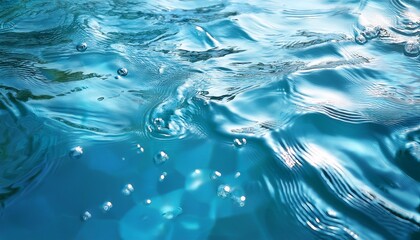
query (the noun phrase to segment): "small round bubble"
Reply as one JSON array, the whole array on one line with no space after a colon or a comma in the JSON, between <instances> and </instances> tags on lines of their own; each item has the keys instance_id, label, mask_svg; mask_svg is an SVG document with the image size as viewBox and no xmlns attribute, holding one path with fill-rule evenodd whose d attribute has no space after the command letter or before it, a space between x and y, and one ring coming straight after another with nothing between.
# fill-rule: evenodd
<instances>
[{"instance_id":1,"label":"small round bubble","mask_svg":"<svg viewBox=\"0 0 420 240\"><path fill-rule=\"evenodd\" d=\"M78 146L73 148L72 148L69 153L70 158L75 159L79 159L81 158L83 154L83 150L82 147Z\"/></svg>"},{"instance_id":2,"label":"small round bubble","mask_svg":"<svg viewBox=\"0 0 420 240\"><path fill-rule=\"evenodd\" d=\"M134 186L133 188L132 184L127 184L123 187L122 192L122 194L126 196L129 196L134 190Z\"/></svg>"},{"instance_id":3,"label":"small round bubble","mask_svg":"<svg viewBox=\"0 0 420 240\"><path fill-rule=\"evenodd\" d=\"M85 211L82 215L81 217L82 221L86 221L90 219L92 216L90 212L89 211Z\"/></svg>"},{"instance_id":4,"label":"small round bubble","mask_svg":"<svg viewBox=\"0 0 420 240\"><path fill-rule=\"evenodd\" d=\"M146 199L144 202L145 205L150 205L152 202L152 200L150 199Z\"/></svg>"},{"instance_id":5,"label":"small round bubble","mask_svg":"<svg viewBox=\"0 0 420 240\"><path fill-rule=\"evenodd\" d=\"M77 44L76 49L77 51L82 52L86 51L87 47L87 43L83 43L85 42Z\"/></svg>"},{"instance_id":6,"label":"small round bubble","mask_svg":"<svg viewBox=\"0 0 420 240\"><path fill-rule=\"evenodd\" d=\"M113 206L111 202L108 201L102 204L102 210L106 212L110 210Z\"/></svg>"},{"instance_id":7,"label":"small round bubble","mask_svg":"<svg viewBox=\"0 0 420 240\"><path fill-rule=\"evenodd\" d=\"M404 47L404 53L406 56L415 57L419 56L420 52L420 43L416 42L407 42Z\"/></svg>"},{"instance_id":8,"label":"small round bubble","mask_svg":"<svg viewBox=\"0 0 420 240\"><path fill-rule=\"evenodd\" d=\"M125 68L120 68L117 70L117 74L121 76L126 76L128 74L128 70Z\"/></svg>"},{"instance_id":9,"label":"small round bubble","mask_svg":"<svg viewBox=\"0 0 420 240\"><path fill-rule=\"evenodd\" d=\"M159 181L162 182L164 181L167 175L167 172L163 172L159 177Z\"/></svg>"},{"instance_id":10,"label":"small round bubble","mask_svg":"<svg viewBox=\"0 0 420 240\"><path fill-rule=\"evenodd\" d=\"M165 163L169 158L169 157L164 151L160 151L159 153L155 155L154 159L154 163L157 165L161 165Z\"/></svg>"}]
</instances>

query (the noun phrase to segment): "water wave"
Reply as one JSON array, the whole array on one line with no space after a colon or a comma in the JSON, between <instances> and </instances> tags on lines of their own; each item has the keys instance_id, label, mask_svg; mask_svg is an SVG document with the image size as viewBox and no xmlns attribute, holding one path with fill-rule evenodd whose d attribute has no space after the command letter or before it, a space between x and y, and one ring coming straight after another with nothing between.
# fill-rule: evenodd
<instances>
[{"instance_id":1,"label":"water wave","mask_svg":"<svg viewBox=\"0 0 420 240\"><path fill-rule=\"evenodd\" d=\"M224 239L228 238L277 239L416 239L420 230L418 169L420 158L420 75L419 4L418 0L362 1L341 1L319 0L303 3L296 1L175 1L14 1L0 2L0 231L5 239L43 239L74 238L153 238Z\"/></svg>"}]
</instances>

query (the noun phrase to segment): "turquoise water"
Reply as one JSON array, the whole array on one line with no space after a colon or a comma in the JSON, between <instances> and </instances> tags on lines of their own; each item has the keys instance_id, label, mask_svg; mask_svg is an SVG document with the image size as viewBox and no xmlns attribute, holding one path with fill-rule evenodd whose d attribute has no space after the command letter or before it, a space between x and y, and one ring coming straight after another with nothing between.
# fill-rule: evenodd
<instances>
[{"instance_id":1,"label":"turquoise water","mask_svg":"<svg viewBox=\"0 0 420 240\"><path fill-rule=\"evenodd\" d=\"M173 0L149 1L124 0L78 1L60 0L17 1L1 0L0 7L0 239L375 239L420 239L420 0L378 0L238 1L234 0L206 1Z\"/></svg>"}]
</instances>

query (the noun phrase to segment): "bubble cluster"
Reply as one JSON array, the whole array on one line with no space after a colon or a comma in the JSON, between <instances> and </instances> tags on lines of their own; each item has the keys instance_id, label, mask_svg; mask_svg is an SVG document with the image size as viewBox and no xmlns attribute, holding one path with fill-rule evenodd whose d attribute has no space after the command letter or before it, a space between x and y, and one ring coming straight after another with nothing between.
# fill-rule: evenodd
<instances>
[{"instance_id":1,"label":"bubble cluster","mask_svg":"<svg viewBox=\"0 0 420 240\"><path fill-rule=\"evenodd\" d=\"M82 215L81 217L82 221L86 221L90 219L92 216L90 212L89 211L85 211Z\"/></svg>"},{"instance_id":2,"label":"bubble cluster","mask_svg":"<svg viewBox=\"0 0 420 240\"><path fill-rule=\"evenodd\" d=\"M246 197L241 189L236 187L232 187L228 185L224 184L223 184L219 186L217 192L218 197L225 199L227 198L231 200L233 204L234 204L240 207L244 207L247 198Z\"/></svg>"},{"instance_id":3,"label":"bubble cluster","mask_svg":"<svg viewBox=\"0 0 420 240\"><path fill-rule=\"evenodd\" d=\"M370 40L376 38L380 36L384 36L388 35L388 32L384 29L378 26L375 27L371 26L366 26L362 32L358 32L355 37L355 42L358 44L362 45L368 42L368 40Z\"/></svg>"},{"instance_id":4,"label":"bubble cluster","mask_svg":"<svg viewBox=\"0 0 420 240\"><path fill-rule=\"evenodd\" d=\"M233 196L231 197L232 201L240 207L244 207L245 205L246 197L243 195L239 196Z\"/></svg>"},{"instance_id":5,"label":"bubble cluster","mask_svg":"<svg viewBox=\"0 0 420 240\"><path fill-rule=\"evenodd\" d=\"M366 27L366 28L363 32L362 34L368 39L372 39L378 37L380 32L380 28L378 27Z\"/></svg>"},{"instance_id":6,"label":"bubble cluster","mask_svg":"<svg viewBox=\"0 0 420 240\"><path fill-rule=\"evenodd\" d=\"M155 118L153 121L153 123L155 127L158 130L162 130L160 129L165 128L165 121L161 118Z\"/></svg>"},{"instance_id":7,"label":"bubble cluster","mask_svg":"<svg viewBox=\"0 0 420 240\"><path fill-rule=\"evenodd\" d=\"M117 74L121 76L126 76L128 74L128 70L125 68L120 68L117 70Z\"/></svg>"},{"instance_id":8,"label":"bubble cluster","mask_svg":"<svg viewBox=\"0 0 420 240\"><path fill-rule=\"evenodd\" d=\"M144 153L144 148L139 144L136 145L137 153L137 154Z\"/></svg>"},{"instance_id":9,"label":"bubble cluster","mask_svg":"<svg viewBox=\"0 0 420 240\"><path fill-rule=\"evenodd\" d=\"M361 34L357 34L359 35L356 35L355 40L356 43L362 45L368 42L367 41L367 40L365 36Z\"/></svg>"},{"instance_id":10,"label":"bubble cluster","mask_svg":"<svg viewBox=\"0 0 420 240\"><path fill-rule=\"evenodd\" d=\"M234 139L233 143L235 144L233 145L237 147L240 148L247 144L247 140L245 138L241 138L241 139L236 138L237 139Z\"/></svg>"},{"instance_id":11,"label":"bubble cluster","mask_svg":"<svg viewBox=\"0 0 420 240\"><path fill-rule=\"evenodd\" d=\"M382 28L380 28L379 31L379 37L389 37L390 35L390 34L386 29Z\"/></svg>"},{"instance_id":12,"label":"bubble cluster","mask_svg":"<svg viewBox=\"0 0 420 240\"><path fill-rule=\"evenodd\" d=\"M107 201L108 202L103 203L101 207L103 211L108 212L113 206L111 202Z\"/></svg>"},{"instance_id":13,"label":"bubble cluster","mask_svg":"<svg viewBox=\"0 0 420 240\"><path fill-rule=\"evenodd\" d=\"M406 56L415 57L419 56L420 52L420 46L419 42L415 42L413 41L411 42L407 42L404 47L404 53Z\"/></svg>"},{"instance_id":14,"label":"bubble cluster","mask_svg":"<svg viewBox=\"0 0 420 240\"><path fill-rule=\"evenodd\" d=\"M238 189L234 189L231 193L230 198L234 204L240 207L244 207L245 206L246 196L244 195L242 190Z\"/></svg>"},{"instance_id":15,"label":"bubble cluster","mask_svg":"<svg viewBox=\"0 0 420 240\"><path fill-rule=\"evenodd\" d=\"M123 195L128 196L134 191L134 186L133 188L132 184L126 184L123 188L121 192L122 192Z\"/></svg>"},{"instance_id":16,"label":"bubble cluster","mask_svg":"<svg viewBox=\"0 0 420 240\"><path fill-rule=\"evenodd\" d=\"M157 165L161 165L165 163L169 158L169 157L164 151L160 151L159 153L155 155L154 159L154 163Z\"/></svg>"},{"instance_id":17,"label":"bubble cluster","mask_svg":"<svg viewBox=\"0 0 420 240\"><path fill-rule=\"evenodd\" d=\"M83 154L83 150L82 147L78 146L73 148L72 148L69 153L70 158L75 159L79 159L81 158Z\"/></svg>"},{"instance_id":18,"label":"bubble cluster","mask_svg":"<svg viewBox=\"0 0 420 240\"><path fill-rule=\"evenodd\" d=\"M76 45L76 50L80 52L83 52L87 50L87 43L83 43L85 42L81 43L80 43Z\"/></svg>"},{"instance_id":19,"label":"bubble cluster","mask_svg":"<svg viewBox=\"0 0 420 240\"><path fill-rule=\"evenodd\" d=\"M226 197L230 196L231 191L231 187L228 185L220 185L218 188L217 195L222 198L228 198Z\"/></svg>"}]
</instances>

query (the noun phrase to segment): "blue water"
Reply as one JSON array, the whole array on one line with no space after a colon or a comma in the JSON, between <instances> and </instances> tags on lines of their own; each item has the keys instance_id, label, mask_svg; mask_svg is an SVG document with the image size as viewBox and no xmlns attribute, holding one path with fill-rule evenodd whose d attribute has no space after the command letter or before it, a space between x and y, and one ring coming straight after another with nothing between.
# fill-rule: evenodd
<instances>
[{"instance_id":1,"label":"blue water","mask_svg":"<svg viewBox=\"0 0 420 240\"><path fill-rule=\"evenodd\" d=\"M167 1L107 0L95 1L45 0L23 1L1 0L0 8L0 239L298 239L420 239L420 0L318 0L248 1L226 0L202 1L181 0Z\"/></svg>"}]
</instances>

